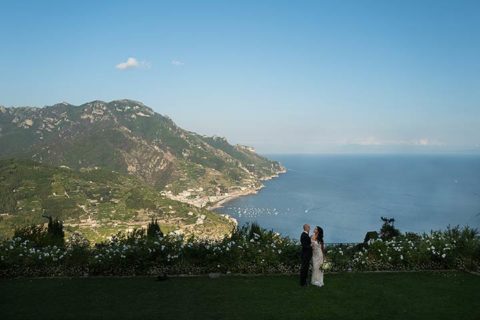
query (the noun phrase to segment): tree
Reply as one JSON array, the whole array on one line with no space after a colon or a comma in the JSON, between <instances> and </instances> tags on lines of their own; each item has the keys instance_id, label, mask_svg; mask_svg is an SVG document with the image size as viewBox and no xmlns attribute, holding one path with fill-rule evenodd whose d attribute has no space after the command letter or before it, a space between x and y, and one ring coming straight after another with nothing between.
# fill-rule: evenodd
<instances>
[{"instance_id":1,"label":"tree","mask_svg":"<svg viewBox=\"0 0 480 320\"><path fill-rule=\"evenodd\" d=\"M158 223L157 219L154 220L153 217L151 221L148 225L147 228L147 237L151 239L156 237L158 236L163 237L163 234Z\"/></svg>"},{"instance_id":2,"label":"tree","mask_svg":"<svg viewBox=\"0 0 480 320\"><path fill-rule=\"evenodd\" d=\"M380 230L380 236L383 240L387 240L400 235L400 231L394 227L395 218L390 218L380 217L383 222L383 224Z\"/></svg>"},{"instance_id":3,"label":"tree","mask_svg":"<svg viewBox=\"0 0 480 320\"><path fill-rule=\"evenodd\" d=\"M45 215L41 215L49 220L47 230L47 232L49 239L50 244L60 246L64 246L64 236L65 236L63 228L63 222L59 220L57 219L59 218L52 218L52 216L48 216L44 214Z\"/></svg>"},{"instance_id":4,"label":"tree","mask_svg":"<svg viewBox=\"0 0 480 320\"><path fill-rule=\"evenodd\" d=\"M365 244L369 242L369 240L374 240L378 239L378 232L376 231L370 231L368 232L367 232L365 236L364 241Z\"/></svg>"}]
</instances>

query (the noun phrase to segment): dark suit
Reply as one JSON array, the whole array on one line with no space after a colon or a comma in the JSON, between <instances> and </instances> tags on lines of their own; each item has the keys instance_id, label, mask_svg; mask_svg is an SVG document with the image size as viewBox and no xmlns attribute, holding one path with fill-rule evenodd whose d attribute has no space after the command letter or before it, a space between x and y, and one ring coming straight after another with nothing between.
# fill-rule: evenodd
<instances>
[{"instance_id":1,"label":"dark suit","mask_svg":"<svg viewBox=\"0 0 480 320\"><path fill-rule=\"evenodd\" d=\"M310 262L312 255L311 239L310 238L306 232L302 232L300 240L302 248L301 257L300 283L303 286L307 284L307 279Z\"/></svg>"}]
</instances>

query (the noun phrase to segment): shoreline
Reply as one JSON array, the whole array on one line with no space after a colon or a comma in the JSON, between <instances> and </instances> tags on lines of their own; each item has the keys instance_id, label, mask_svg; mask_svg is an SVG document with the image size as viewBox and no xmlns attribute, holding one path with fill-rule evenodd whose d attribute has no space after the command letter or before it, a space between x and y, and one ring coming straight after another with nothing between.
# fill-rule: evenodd
<instances>
[{"instance_id":1,"label":"shoreline","mask_svg":"<svg viewBox=\"0 0 480 320\"><path fill-rule=\"evenodd\" d=\"M199 208L202 208L207 210L218 214L227 215L230 219L234 219L228 215L221 212L213 211L215 210L224 207L225 204L238 198L245 196L257 194L259 191L265 187L262 181L266 181L274 179L287 172L287 168L283 167L272 175L262 177L258 179L260 183L257 187L251 188L243 187L243 190L235 190L230 192L226 195L214 196L206 196L199 198L193 199L188 199L184 197L177 195L168 194L164 194L167 198L189 204Z\"/></svg>"},{"instance_id":2,"label":"shoreline","mask_svg":"<svg viewBox=\"0 0 480 320\"><path fill-rule=\"evenodd\" d=\"M241 197L250 195L257 194L259 190L260 190L265 187L262 185L257 188L251 189L249 189L232 194L230 194L223 199L219 200L210 206L205 209L212 211L221 208L227 203Z\"/></svg>"},{"instance_id":3,"label":"shoreline","mask_svg":"<svg viewBox=\"0 0 480 320\"><path fill-rule=\"evenodd\" d=\"M245 196L257 194L259 191L265 187L262 183L261 185L255 188L241 191L231 194L230 194L223 199L220 200L205 209L212 211L223 207L224 207L225 204L238 198ZM266 181L271 180L275 178L278 178L281 174L285 174L287 172L286 168L283 168L283 169L270 176L268 176L260 178L260 181ZM224 214L226 213L221 213Z\"/></svg>"}]
</instances>

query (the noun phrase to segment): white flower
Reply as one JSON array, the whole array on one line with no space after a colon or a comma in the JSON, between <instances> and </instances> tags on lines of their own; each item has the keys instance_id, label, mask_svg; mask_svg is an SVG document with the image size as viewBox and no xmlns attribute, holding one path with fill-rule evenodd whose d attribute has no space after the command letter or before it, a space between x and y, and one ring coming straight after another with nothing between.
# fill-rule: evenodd
<instances>
[{"instance_id":1,"label":"white flower","mask_svg":"<svg viewBox=\"0 0 480 320\"><path fill-rule=\"evenodd\" d=\"M281 254L282 252L282 250L278 250L278 254Z\"/></svg>"},{"instance_id":2,"label":"white flower","mask_svg":"<svg viewBox=\"0 0 480 320\"><path fill-rule=\"evenodd\" d=\"M400 259L403 260L403 255L400 255Z\"/></svg>"},{"instance_id":3,"label":"white flower","mask_svg":"<svg viewBox=\"0 0 480 320\"><path fill-rule=\"evenodd\" d=\"M446 256L445 252L443 255L442 253L442 258L445 258Z\"/></svg>"}]
</instances>

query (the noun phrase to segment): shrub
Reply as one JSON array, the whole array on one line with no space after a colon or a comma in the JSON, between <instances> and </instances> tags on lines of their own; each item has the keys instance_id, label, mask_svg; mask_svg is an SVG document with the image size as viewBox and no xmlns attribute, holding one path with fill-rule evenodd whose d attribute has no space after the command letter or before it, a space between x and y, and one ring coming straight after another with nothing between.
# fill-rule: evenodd
<instances>
[{"instance_id":1,"label":"shrub","mask_svg":"<svg viewBox=\"0 0 480 320\"><path fill-rule=\"evenodd\" d=\"M65 264L70 267L82 268L86 268L90 259L90 244L89 240L84 237L81 233L77 232L73 232L66 241L66 255Z\"/></svg>"},{"instance_id":2,"label":"shrub","mask_svg":"<svg viewBox=\"0 0 480 320\"><path fill-rule=\"evenodd\" d=\"M366 243L370 240L374 240L378 239L378 232L376 231L371 231L367 232L364 239L364 243Z\"/></svg>"},{"instance_id":3,"label":"shrub","mask_svg":"<svg viewBox=\"0 0 480 320\"><path fill-rule=\"evenodd\" d=\"M46 229L43 225L33 225L19 228L15 230L13 238L19 238L25 240L27 240L37 247L54 246L64 246L64 238L63 223L57 219L53 219L50 217L48 217L49 221Z\"/></svg>"},{"instance_id":4,"label":"shrub","mask_svg":"<svg viewBox=\"0 0 480 320\"><path fill-rule=\"evenodd\" d=\"M383 240L387 240L396 237L400 235L400 231L394 227L395 218L390 218L380 217L383 222L383 224L380 231L380 236Z\"/></svg>"},{"instance_id":5,"label":"shrub","mask_svg":"<svg viewBox=\"0 0 480 320\"><path fill-rule=\"evenodd\" d=\"M209 272L256 273L273 273L298 272L300 246L298 242L253 224L234 229L231 236L217 241L183 237L173 234L149 233L144 229L136 229L129 233L119 233L104 241L93 246L79 233L71 234L63 247L44 242L47 231L42 227L30 227L17 230L14 238L0 242L0 277L43 275L127 275L171 273L200 274ZM381 238L368 240L367 244L343 244L327 245L327 258L332 264L332 271L456 269L480 270L480 239L478 231L467 227L461 229L457 226L443 231L435 231L421 235L409 233L386 240Z\"/></svg>"},{"instance_id":6,"label":"shrub","mask_svg":"<svg viewBox=\"0 0 480 320\"><path fill-rule=\"evenodd\" d=\"M49 243L48 235L43 225L29 225L31 226L21 227L15 230L13 238L17 238L30 241L34 245L40 247L47 246Z\"/></svg>"}]
</instances>

